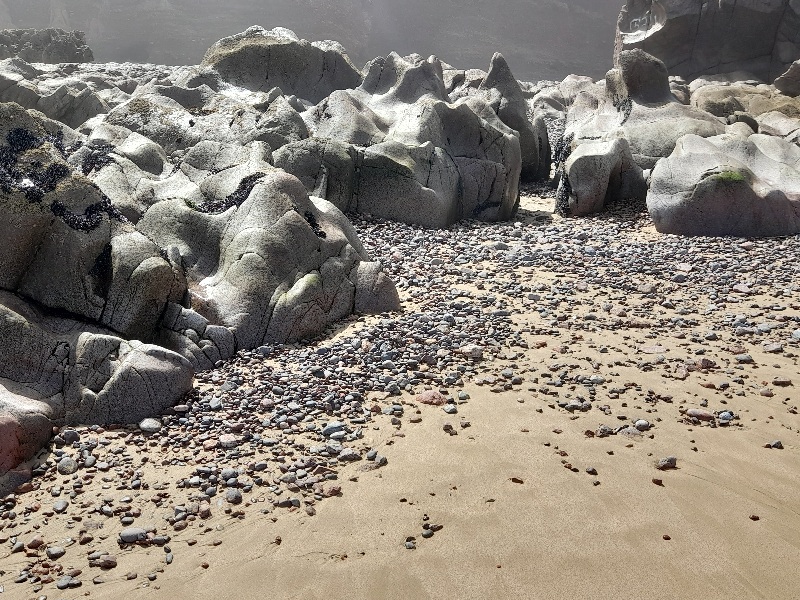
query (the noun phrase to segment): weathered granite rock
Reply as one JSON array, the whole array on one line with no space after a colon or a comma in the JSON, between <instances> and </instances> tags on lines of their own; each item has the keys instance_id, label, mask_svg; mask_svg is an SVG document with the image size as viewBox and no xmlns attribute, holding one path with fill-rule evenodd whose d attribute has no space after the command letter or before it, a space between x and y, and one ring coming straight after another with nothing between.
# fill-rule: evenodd
<instances>
[{"instance_id":1,"label":"weathered granite rock","mask_svg":"<svg viewBox=\"0 0 800 600\"><path fill-rule=\"evenodd\" d=\"M89 88L64 84L52 90L39 88L36 79L46 77L46 71L42 71L19 58L10 58L0 61L0 102L15 102L26 108L39 110L50 118L55 119L71 127L77 127L92 117L109 110L105 102Z\"/></svg>"},{"instance_id":2,"label":"weathered granite rock","mask_svg":"<svg viewBox=\"0 0 800 600\"><path fill-rule=\"evenodd\" d=\"M451 103L445 89L442 65L434 56L426 60L416 57L403 58L391 53L366 65L364 82L355 90L337 91L303 115L315 139L286 145L275 153L275 164L301 178L311 192L332 202L343 211L353 211L431 227L441 227L466 217L500 221L510 217L516 206L521 165L519 134L503 123L493 108L480 97L472 96Z\"/></svg>"},{"instance_id":3,"label":"weathered granite rock","mask_svg":"<svg viewBox=\"0 0 800 600\"><path fill-rule=\"evenodd\" d=\"M612 141L580 144L566 162L557 197L561 202L566 202L568 206L559 206L559 211L564 214L574 216L582 216L602 212L607 205L617 200L632 199L643 201L646 197L647 189L642 170L633 160L628 142L623 138L618 138Z\"/></svg>"},{"instance_id":4,"label":"weathered granite rock","mask_svg":"<svg viewBox=\"0 0 800 600\"><path fill-rule=\"evenodd\" d=\"M624 138L628 141L635 162L643 169L651 169L659 159L669 155L680 137L691 134L707 137L725 133L724 121L706 112L679 102L671 95L667 72L659 62L641 51L622 51L619 64L606 75L606 85L585 89L578 94L567 116L566 135L574 148L585 142L609 141L618 138Z\"/></svg>"},{"instance_id":5,"label":"weathered granite rock","mask_svg":"<svg viewBox=\"0 0 800 600\"><path fill-rule=\"evenodd\" d=\"M620 13L617 28L616 53L636 48L641 49L662 60L670 71L689 80L703 74L723 73L743 69L753 72L764 81L771 81L785 71L792 62L800 58L800 5L794 0L722 0L710 2L679 0L628 0Z\"/></svg>"},{"instance_id":6,"label":"weathered granite rock","mask_svg":"<svg viewBox=\"0 0 800 600\"><path fill-rule=\"evenodd\" d=\"M91 49L86 45L85 34L81 31L66 31L62 29L51 28L47 29L8 29L0 30L0 59L18 57L28 62L47 63L69 63L92 62L94 58Z\"/></svg>"},{"instance_id":7,"label":"weathered granite rock","mask_svg":"<svg viewBox=\"0 0 800 600\"><path fill-rule=\"evenodd\" d=\"M15 447L8 452L15 459L3 465L7 468L30 457L50 436L53 426L74 423L133 423L147 416L159 413L179 400L191 389L194 370L186 359L165 349L135 341L125 341L108 330L61 316L55 317L14 294L2 291L0 297L0 382L6 391L0 394L0 427L16 435L8 442Z\"/></svg>"},{"instance_id":8,"label":"weathered granite rock","mask_svg":"<svg viewBox=\"0 0 800 600\"><path fill-rule=\"evenodd\" d=\"M352 63L343 48L334 41L310 42L298 38L294 32L284 28L268 30L255 26L242 33L220 40L208 50L201 65L205 76L217 76L222 82L252 91L266 92L278 86L285 94L291 94L315 104L327 97L335 90L354 88L361 84L361 73Z\"/></svg>"},{"instance_id":9,"label":"weathered granite rock","mask_svg":"<svg viewBox=\"0 0 800 600\"><path fill-rule=\"evenodd\" d=\"M565 117L580 92L594 89L597 85L594 80L586 76L573 75L568 76L558 84L548 86L536 93L528 102L531 112L536 115L544 117L548 122Z\"/></svg>"},{"instance_id":10,"label":"weathered granite rock","mask_svg":"<svg viewBox=\"0 0 800 600\"><path fill-rule=\"evenodd\" d=\"M277 89L271 95L243 97L239 95L220 93L207 86L190 80L187 84L196 87L185 87L181 85L151 83L139 86L128 101L114 108L102 122L107 125L120 126L140 134L163 147L168 156L179 158L189 149L204 141L210 140L228 144L245 145L254 141L265 141L273 150L289 142L305 139L309 135L307 127L298 112Z\"/></svg>"},{"instance_id":11,"label":"weathered granite rock","mask_svg":"<svg viewBox=\"0 0 800 600\"><path fill-rule=\"evenodd\" d=\"M722 135L704 139L692 135L681 138L671 156L659 162L653 171L646 204L659 232L685 235L732 236L754 237L792 235L800 233L800 147L776 137L755 134L746 139L735 135Z\"/></svg>"}]
</instances>

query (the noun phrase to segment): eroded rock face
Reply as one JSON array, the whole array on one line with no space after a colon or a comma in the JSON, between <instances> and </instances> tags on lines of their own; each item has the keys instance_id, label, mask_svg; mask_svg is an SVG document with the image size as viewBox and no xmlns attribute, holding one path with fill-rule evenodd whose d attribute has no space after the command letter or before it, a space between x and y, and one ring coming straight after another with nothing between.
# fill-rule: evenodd
<instances>
[{"instance_id":1,"label":"eroded rock face","mask_svg":"<svg viewBox=\"0 0 800 600\"><path fill-rule=\"evenodd\" d=\"M280 88L284 93L293 95L316 104L336 90L354 88L361 84L361 74L348 58L344 49L336 41L310 42L298 38L292 31L282 28L267 30L260 27L251 27L242 33L220 40L209 49L204 58L201 67L207 69L206 73L213 73L226 83L252 91L268 92L272 88Z\"/></svg>"},{"instance_id":2,"label":"eroded rock face","mask_svg":"<svg viewBox=\"0 0 800 600\"><path fill-rule=\"evenodd\" d=\"M659 232L683 235L733 236L751 237L794 235L800 232L800 147L776 137L754 134L747 138L737 135L722 135L705 139L691 135L680 139L673 153L657 164L652 174L651 187L647 197L648 209Z\"/></svg>"},{"instance_id":3,"label":"eroded rock face","mask_svg":"<svg viewBox=\"0 0 800 600\"><path fill-rule=\"evenodd\" d=\"M363 83L354 90L338 90L303 115L314 139L288 144L275 152L275 164L299 177L313 194L327 199L341 209L432 227L442 227L462 218L501 220L509 218L515 210L522 162L519 133L506 125L492 106L479 96L471 96L452 102L446 91L441 62L437 58L406 57L391 54L367 64Z\"/></svg>"},{"instance_id":4,"label":"eroded rock face","mask_svg":"<svg viewBox=\"0 0 800 600\"><path fill-rule=\"evenodd\" d=\"M710 2L701 2L681 0L627 0L618 20L616 50L617 55L624 50L641 49L663 61L670 72L690 80L702 74L724 73L739 70L751 71L764 81L771 81L786 71L789 65L800 57L800 5L794 0L722 0Z\"/></svg>"},{"instance_id":5,"label":"eroded rock face","mask_svg":"<svg viewBox=\"0 0 800 600\"><path fill-rule=\"evenodd\" d=\"M712 114L680 102L672 95L667 70L661 61L639 50L622 52L616 67L607 73L605 85L587 86L578 93L567 115L565 135L565 157L585 143L613 142L618 139L626 139L633 161L642 169L651 169L662 158L671 154L678 139L685 135L694 134L704 138L725 133L725 122ZM569 202L567 195L562 194L557 207L568 215Z\"/></svg>"},{"instance_id":6,"label":"eroded rock face","mask_svg":"<svg viewBox=\"0 0 800 600\"><path fill-rule=\"evenodd\" d=\"M0 474L31 456L50 437L53 426L74 423L131 423L164 411L191 389L195 370L208 368L244 349L312 336L356 310L381 312L400 308L395 286L368 257L345 216L328 201L310 199L303 184L293 176L273 167L269 143L256 140L265 130L229 127L224 135L211 136L212 125L196 123L208 133L166 148L154 140L171 126L162 111L172 110L180 117L194 117L173 95L190 107L196 89L152 84L119 107L151 97L152 119L163 126L150 129L136 111L117 110L97 118L80 133L14 103L0 104L0 235L5 241L0 250L0 428L3 438ZM229 119L242 105L207 91L217 103L216 119Z\"/></svg>"},{"instance_id":7,"label":"eroded rock face","mask_svg":"<svg viewBox=\"0 0 800 600\"><path fill-rule=\"evenodd\" d=\"M94 60L92 50L86 45L85 34L81 31L66 31L56 28L46 29L8 29L0 30L0 58L18 57L28 62L47 63L71 63L90 62Z\"/></svg>"}]
</instances>

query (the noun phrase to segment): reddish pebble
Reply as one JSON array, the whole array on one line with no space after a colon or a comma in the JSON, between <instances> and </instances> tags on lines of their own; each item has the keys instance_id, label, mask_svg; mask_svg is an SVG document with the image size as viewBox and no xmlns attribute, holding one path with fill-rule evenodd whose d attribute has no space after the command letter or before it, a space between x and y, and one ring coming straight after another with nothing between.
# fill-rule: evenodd
<instances>
[{"instance_id":1,"label":"reddish pebble","mask_svg":"<svg viewBox=\"0 0 800 600\"><path fill-rule=\"evenodd\" d=\"M760 519L761 518L757 515L754 514L749 517L752 521L759 521Z\"/></svg>"}]
</instances>

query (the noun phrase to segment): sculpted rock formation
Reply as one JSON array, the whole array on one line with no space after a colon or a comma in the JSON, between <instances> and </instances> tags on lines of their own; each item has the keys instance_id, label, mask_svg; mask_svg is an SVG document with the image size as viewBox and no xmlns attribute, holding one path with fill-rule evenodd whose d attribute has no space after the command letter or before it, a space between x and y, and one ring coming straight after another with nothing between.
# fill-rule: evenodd
<instances>
[{"instance_id":1,"label":"sculpted rock formation","mask_svg":"<svg viewBox=\"0 0 800 600\"><path fill-rule=\"evenodd\" d=\"M345 212L358 212L433 227L441 227L463 218L501 220L509 218L516 208L522 160L519 133L506 125L491 106L479 94L452 101L446 92L442 64L437 58L406 57L391 54L367 64L363 83L355 89L336 91L303 115L312 133L312 139L288 144L275 152L275 165L298 176L313 194L327 199Z\"/></svg>"},{"instance_id":2,"label":"sculpted rock formation","mask_svg":"<svg viewBox=\"0 0 800 600\"><path fill-rule=\"evenodd\" d=\"M704 74L724 73L740 70L750 71L764 81L771 81L786 71L789 65L800 58L800 5L794 0L716 0L709 2L678 0L628 0L620 13L617 28L616 55L626 50L641 49L662 60L670 72L689 80Z\"/></svg>"},{"instance_id":3,"label":"sculpted rock formation","mask_svg":"<svg viewBox=\"0 0 800 600\"><path fill-rule=\"evenodd\" d=\"M355 312L380 312L399 309L399 295L378 264L371 261L346 218L334 205L321 198L310 198L301 181L272 165L272 148L307 139L310 131L300 112L310 103L276 89L248 91L223 80L225 61L190 69L96 66L43 70L16 58L0 63L8 94L40 109L57 81L70 81L67 96L74 91L101 100L99 113L76 108L46 111L53 119L14 103L0 103L0 235L5 241L0 251L0 435L2 440L0 474L31 456L49 437L53 427L67 424L133 422L162 412L190 391L195 370L210 368L241 350L317 335L333 322ZM287 67L296 68L297 52L322 60L294 82L294 90L312 98L328 91L324 74L329 68L343 77L342 52L292 40ZM356 70L347 76L362 80Z\"/></svg>"},{"instance_id":4,"label":"sculpted rock formation","mask_svg":"<svg viewBox=\"0 0 800 600\"><path fill-rule=\"evenodd\" d=\"M84 31L74 31L70 32L55 28L47 29L6 29L0 30L0 59L18 57L28 62L45 63L71 63L92 62L94 58L91 49L87 46Z\"/></svg>"},{"instance_id":5,"label":"sculpted rock formation","mask_svg":"<svg viewBox=\"0 0 800 600\"><path fill-rule=\"evenodd\" d=\"M547 179L550 175L550 150L546 127L543 121L531 120L526 99L520 84L513 75L508 64L502 54L494 53L488 73L475 70L463 71L448 69L445 75L447 90L452 100L468 97L480 97L491 106L502 122L519 133L522 158L522 168L521 175L523 180Z\"/></svg>"},{"instance_id":6,"label":"sculpted rock formation","mask_svg":"<svg viewBox=\"0 0 800 600\"><path fill-rule=\"evenodd\" d=\"M672 155L658 163L654 170L646 204L659 232L685 235L738 236L777 236L797 234L800 230L800 147L775 137L755 134L747 138L737 135L722 135L704 139L690 135L680 139Z\"/></svg>"},{"instance_id":7,"label":"sculpted rock formation","mask_svg":"<svg viewBox=\"0 0 800 600\"><path fill-rule=\"evenodd\" d=\"M725 125L720 119L706 112L678 102L672 94L667 70L662 62L640 50L629 50L619 54L616 68L609 71L603 83L585 87L577 95L567 115L563 153L564 168L570 155L583 144L597 144L623 139L627 144L598 145L587 151L579 164L574 160L562 174L556 209L563 214L579 215L594 212L605 204L590 193L591 201L582 201L573 193L578 189L603 191L598 198L614 199L621 194L630 194L629 198L645 198L640 169L652 169L659 160L672 152L678 139L684 135L691 134L707 137L725 133ZM601 156L604 167L596 170L580 167L590 156ZM640 171L629 166L628 154ZM573 179L578 172L582 173L580 184ZM620 179L618 173L628 174Z\"/></svg>"}]
</instances>

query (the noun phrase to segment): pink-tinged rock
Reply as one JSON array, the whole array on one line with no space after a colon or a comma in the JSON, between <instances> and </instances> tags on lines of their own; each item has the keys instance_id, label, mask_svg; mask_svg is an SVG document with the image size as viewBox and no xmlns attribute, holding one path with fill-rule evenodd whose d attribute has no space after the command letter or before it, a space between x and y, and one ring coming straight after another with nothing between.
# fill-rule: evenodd
<instances>
[{"instance_id":1,"label":"pink-tinged rock","mask_svg":"<svg viewBox=\"0 0 800 600\"><path fill-rule=\"evenodd\" d=\"M48 419L42 415L30 415L26 413L20 417L10 414L0 414L0 474L6 473L21 463L33 457L37 451L41 449L51 437L52 429Z\"/></svg>"},{"instance_id":2,"label":"pink-tinged rock","mask_svg":"<svg viewBox=\"0 0 800 600\"><path fill-rule=\"evenodd\" d=\"M219 436L219 446L223 448L228 449L234 448L239 445L240 441L239 437L232 434L223 434Z\"/></svg>"},{"instance_id":3,"label":"pink-tinged rock","mask_svg":"<svg viewBox=\"0 0 800 600\"><path fill-rule=\"evenodd\" d=\"M466 356L475 360L479 360L483 358L483 348L476 344L467 344L469 345L462 346L459 350L461 354Z\"/></svg>"},{"instance_id":4,"label":"pink-tinged rock","mask_svg":"<svg viewBox=\"0 0 800 600\"><path fill-rule=\"evenodd\" d=\"M423 404L435 406L441 406L447 403L447 398L439 392L433 390L429 390L421 393L416 396L416 401Z\"/></svg>"},{"instance_id":5,"label":"pink-tinged rock","mask_svg":"<svg viewBox=\"0 0 800 600\"><path fill-rule=\"evenodd\" d=\"M686 415L690 417L698 419L702 421L712 421L716 418L713 413L709 411L701 409L690 409L686 411Z\"/></svg>"},{"instance_id":6,"label":"pink-tinged rock","mask_svg":"<svg viewBox=\"0 0 800 600\"><path fill-rule=\"evenodd\" d=\"M659 345L653 346L641 347L641 352L648 354L661 354L667 352L667 348Z\"/></svg>"},{"instance_id":7,"label":"pink-tinged rock","mask_svg":"<svg viewBox=\"0 0 800 600\"><path fill-rule=\"evenodd\" d=\"M203 444L203 448L205 451L209 451L214 449L217 448L218 444L217 440L206 440Z\"/></svg>"}]
</instances>

